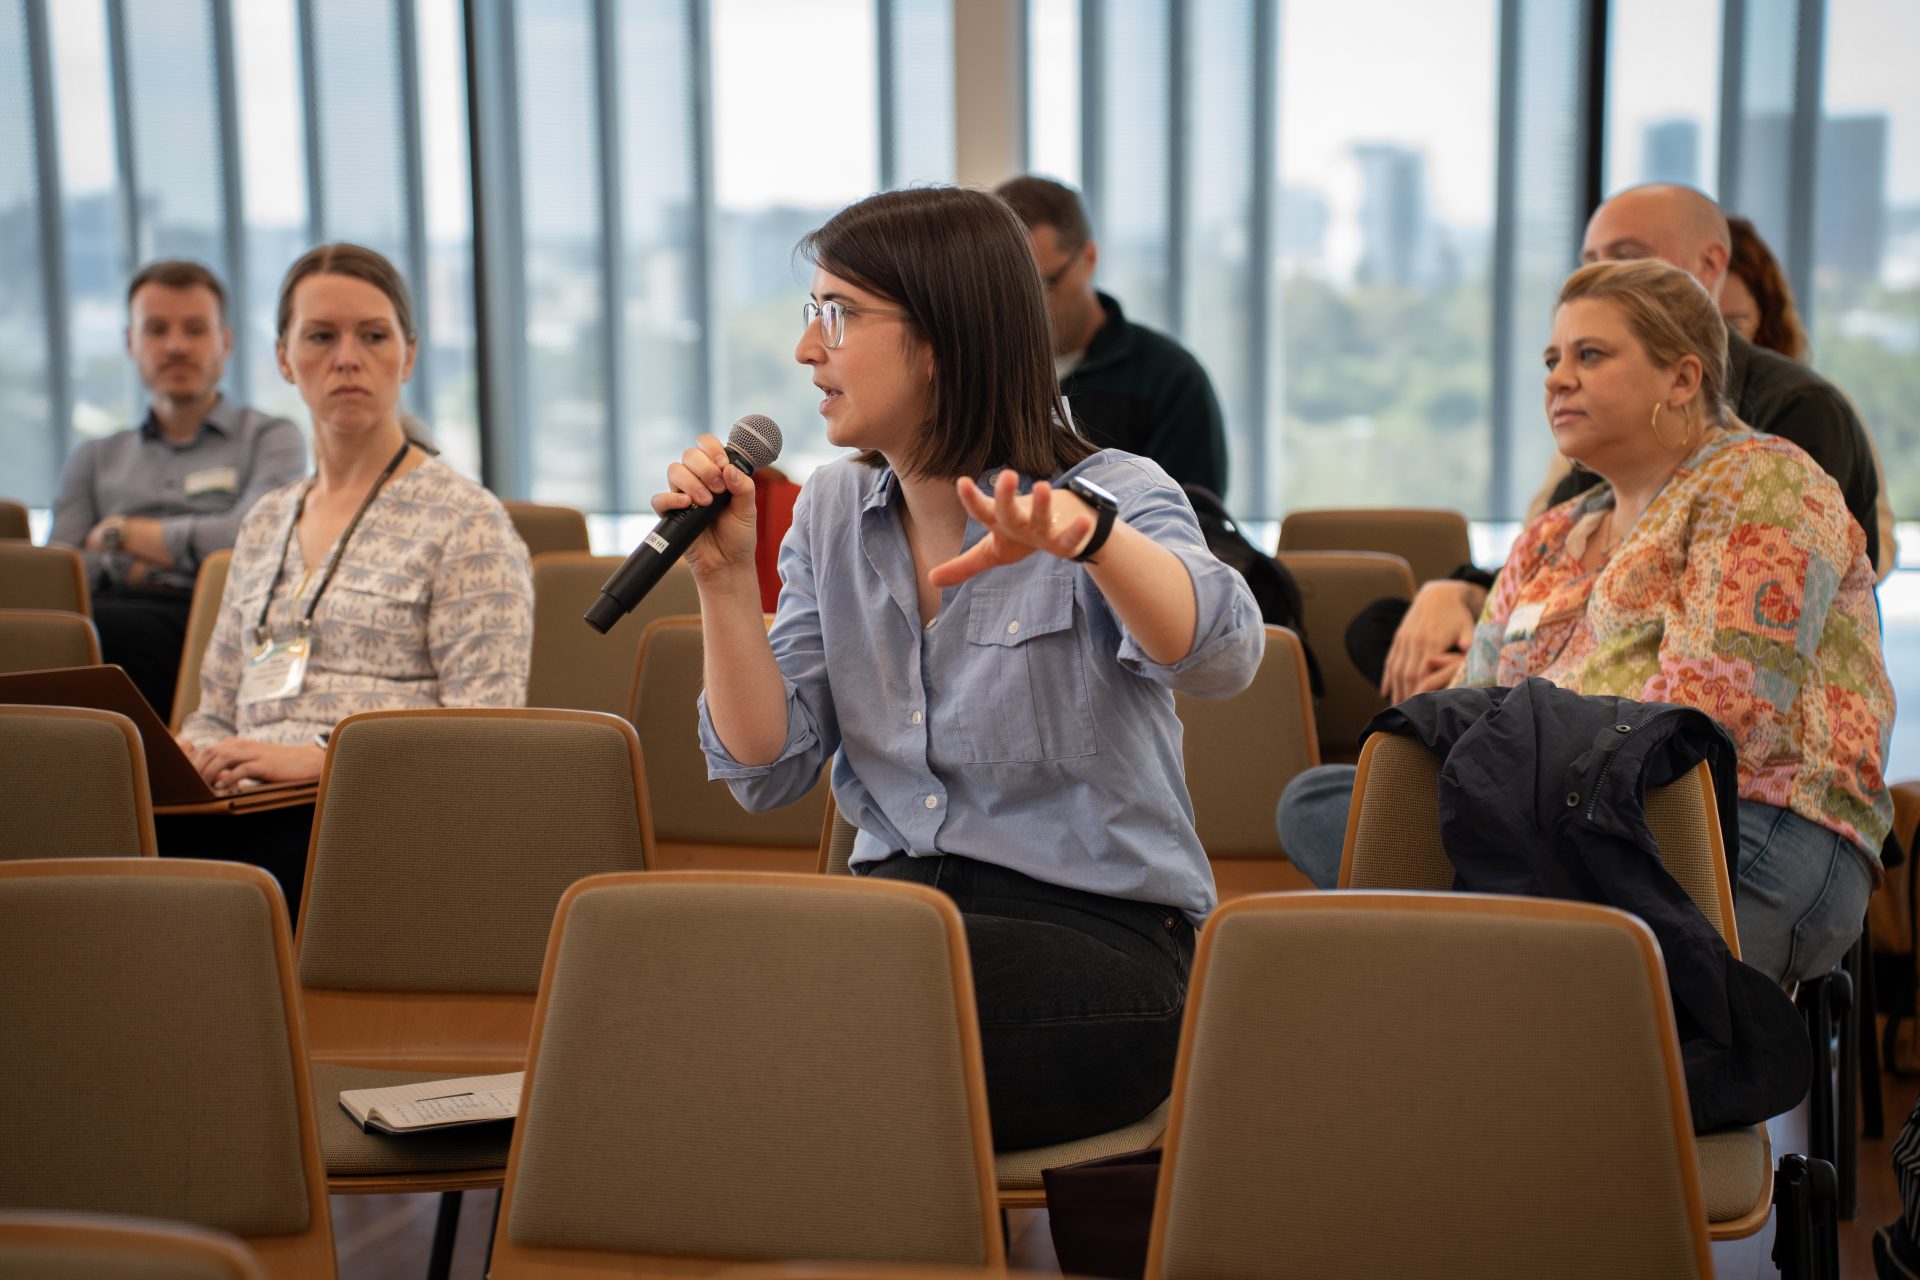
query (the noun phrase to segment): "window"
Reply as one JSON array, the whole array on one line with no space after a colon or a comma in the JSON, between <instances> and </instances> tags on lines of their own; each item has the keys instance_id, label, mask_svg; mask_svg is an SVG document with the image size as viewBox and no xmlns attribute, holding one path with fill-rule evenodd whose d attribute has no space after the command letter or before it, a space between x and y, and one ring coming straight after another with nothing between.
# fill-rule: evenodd
<instances>
[{"instance_id":1,"label":"window","mask_svg":"<svg viewBox=\"0 0 1920 1280\"><path fill-rule=\"evenodd\" d=\"M1607 194L1644 182L1671 182L1693 186L1713 196L1717 191L1720 88L1717 73L1722 25L1721 5L1715 0L1677 5L1658 0L1609 0L1608 73L1604 189ZM1691 62L1699 74L1676 74L1676 60ZM1692 51L1691 59L1677 51Z\"/></svg>"},{"instance_id":2,"label":"window","mask_svg":"<svg viewBox=\"0 0 1920 1280\"><path fill-rule=\"evenodd\" d=\"M38 505L49 501L51 476L58 464L61 440L47 425L54 421L46 282L39 267L44 255L40 146L48 141L45 130L37 127L33 88L44 81L29 73L36 56L29 44L38 43L44 59L44 34L30 42L28 5L21 0L0 0L0 270L10 287L0 291L0 445L10 458L8 496Z\"/></svg>"},{"instance_id":3,"label":"window","mask_svg":"<svg viewBox=\"0 0 1920 1280\"><path fill-rule=\"evenodd\" d=\"M874 11L871 0L820 0L800 7L781 0L714 0L712 61L715 111L716 294L721 346L716 422L698 426L724 436L726 424L746 413L764 413L781 425L786 440L781 467L797 477L839 454L824 438L809 373L793 361L811 269L793 259L796 242L843 206L878 189L878 133Z\"/></svg>"}]
</instances>

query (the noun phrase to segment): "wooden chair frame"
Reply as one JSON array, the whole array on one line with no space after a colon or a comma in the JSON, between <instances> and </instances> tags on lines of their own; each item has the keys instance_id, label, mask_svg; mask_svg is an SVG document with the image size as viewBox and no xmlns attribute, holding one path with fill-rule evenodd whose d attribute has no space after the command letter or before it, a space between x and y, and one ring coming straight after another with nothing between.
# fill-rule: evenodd
<instances>
[{"instance_id":1,"label":"wooden chair frame","mask_svg":"<svg viewBox=\"0 0 1920 1280\"><path fill-rule=\"evenodd\" d=\"M716 842L706 843L660 840L656 835L654 846L660 860L653 865L662 870L717 870L804 873L813 859L813 844L784 845ZM639 724L640 700L648 655L661 637L674 632L701 632L703 623L699 615L668 615L648 621L637 647L628 700L628 720ZM832 762L828 761L816 786L826 787L831 803L829 780ZM771 627L773 615L766 615L767 625Z\"/></svg>"},{"instance_id":2,"label":"wooden chair frame","mask_svg":"<svg viewBox=\"0 0 1920 1280\"><path fill-rule=\"evenodd\" d=\"M642 884L749 885L887 895L927 904L940 913L946 933L979 1187L983 1240L989 1269L1006 1267L1005 1249L994 1185L994 1167L978 1020L964 926L951 899L925 886L889 880L821 880L813 875L724 871L679 871L675 872L617 873L588 877L575 883L561 899L550 935L527 1055L522 1099L531 1099L536 1085L540 1050L558 955L572 907L581 896L596 889ZM520 1246L511 1239L512 1205L526 1128L524 1121L515 1126L495 1227L490 1275L501 1280L565 1280L569 1277L708 1276L752 1261L745 1259L662 1258L621 1252Z\"/></svg>"},{"instance_id":3,"label":"wooden chair frame","mask_svg":"<svg viewBox=\"0 0 1920 1280\"><path fill-rule=\"evenodd\" d=\"M1145 1280L1164 1280L1163 1257L1172 1192L1179 1158L1198 1022L1212 968L1220 921L1242 913L1350 911L1360 908L1379 911L1514 918L1609 926L1631 937L1645 969L1656 1018L1676 1143L1680 1149L1682 1189L1693 1230L1696 1269L1703 1278L1714 1275L1706 1213L1684 1074L1663 962L1651 931L1637 918L1615 909L1561 900L1473 894L1358 891L1335 894L1313 893L1257 895L1220 906L1200 936L1184 1017L1175 1069L1171 1111L1151 1225Z\"/></svg>"},{"instance_id":4,"label":"wooden chair frame","mask_svg":"<svg viewBox=\"0 0 1920 1280\"><path fill-rule=\"evenodd\" d=\"M79 551L62 545L39 546L30 543L21 544L12 540L0 540L0 557L3 561L7 554L20 555L18 548L24 545L28 556L47 558L63 558L67 561L73 584L73 598L77 603L77 608L57 611L74 612L91 619L92 613L84 559ZM41 607L45 606L10 606L0 599L0 607ZM7 553L9 547L16 549Z\"/></svg>"},{"instance_id":5,"label":"wooden chair frame","mask_svg":"<svg viewBox=\"0 0 1920 1280\"><path fill-rule=\"evenodd\" d=\"M1704 761L1668 787L1694 786L1707 819L1706 825L1715 892L1722 924L1718 930L1736 960L1741 954L1724 838L1718 819L1717 797L1710 770ZM1425 752L1424 745L1405 735L1372 734L1363 746L1356 775L1338 883L1339 890L1350 890L1355 848L1359 832L1361 800L1375 756L1387 741L1404 741ZM1707 1224L1711 1237L1715 1242L1742 1239L1761 1231L1772 1215L1774 1168L1770 1137L1764 1125L1759 1127L1763 1145L1765 1174L1756 1202L1740 1217Z\"/></svg>"},{"instance_id":6,"label":"wooden chair frame","mask_svg":"<svg viewBox=\"0 0 1920 1280\"><path fill-rule=\"evenodd\" d=\"M220 549L203 558L197 572L187 619L174 699L169 718L169 728L177 734L192 711L197 709L205 651L217 622L232 557L232 549ZM217 575L222 588L217 593L208 587ZM184 705L183 696L190 689L194 706Z\"/></svg>"},{"instance_id":7,"label":"wooden chair frame","mask_svg":"<svg viewBox=\"0 0 1920 1280\"><path fill-rule=\"evenodd\" d=\"M1220 902L1251 893L1313 888L1311 884L1283 854L1273 856L1223 857L1207 851ZM1297 696L1305 717L1306 757L1303 769L1320 765L1321 752L1304 646L1298 635L1289 628L1266 625L1266 651L1261 667L1276 661L1275 650L1286 649L1298 683ZM1266 821L1269 831L1273 824L1272 806L1267 806ZM1176 696L1176 709L1184 701ZM1275 835L1274 846L1280 847Z\"/></svg>"},{"instance_id":8,"label":"wooden chair frame","mask_svg":"<svg viewBox=\"0 0 1920 1280\"><path fill-rule=\"evenodd\" d=\"M308 1050L285 902L274 879L263 870L243 864L182 859L46 859L0 863L0 878L23 877L128 876L233 881L249 884L264 897L269 912L278 981L283 1006L299 1130L300 1155L309 1201L309 1222L304 1230L296 1235L246 1238L246 1242L267 1274L277 1280L333 1280L337 1273L326 1177L321 1156L308 1063Z\"/></svg>"},{"instance_id":9,"label":"wooden chair frame","mask_svg":"<svg viewBox=\"0 0 1920 1280\"><path fill-rule=\"evenodd\" d=\"M568 546L536 550L528 543L530 555L557 553L590 552L591 543L585 513L574 507L506 499L502 504L522 541L527 542L523 527L523 518L537 529L558 534L562 525L566 526L565 532L576 537Z\"/></svg>"},{"instance_id":10,"label":"wooden chair frame","mask_svg":"<svg viewBox=\"0 0 1920 1280\"><path fill-rule=\"evenodd\" d=\"M26 505L12 499L0 499L0 540L31 540L30 511Z\"/></svg>"},{"instance_id":11,"label":"wooden chair frame","mask_svg":"<svg viewBox=\"0 0 1920 1280\"><path fill-rule=\"evenodd\" d=\"M131 769L131 778L139 856L152 859L158 855L153 808L142 739L132 720L116 712L87 707L47 706L0 706L0 714L15 712L36 717L88 720L111 725L120 731L126 741Z\"/></svg>"},{"instance_id":12,"label":"wooden chair frame","mask_svg":"<svg viewBox=\"0 0 1920 1280\"><path fill-rule=\"evenodd\" d=\"M89 616L59 610L39 609L18 609L0 608L0 619L28 619L65 625L75 623L84 628L90 642L90 655L86 662L72 665L96 666L103 664L97 628Z\"/></svg>"},{"instance_id":13,"label":"wooden chair frame","mask_svg":"<svg viewBox=\"0 0 1920 1280\"><path fill-rule=\"evenodd\" d=\"M0 1211L0 1246L24 1246L121 1254L145 1260L164 1259L219 1268L234 1280L267 1280L252 1252L237 1237L184 1223L102 1214Z\"/></svg>"},{"instance_id":14,"label":"wooden chair frame","mask_svg":"<svg viewBox=\"0 0 1920 1280\"><path fill-rule=\"evenodd\" d=\"M343 990L302 986L300 996L305 1011L312 1062L400 1071L443 1072L450 1076L493 1074L522 1070L535 1018L536 996L524 993ZM302 901L311 902L313 870L325 814L336 751L355 723L398 717L420 717L587 723L617 728L626 740L639 812L643 863L653 866L651 827L640 745L631 724L606 713L545 708L445 708L371 711L347 717L333 732L325 758L308 853ZM500 1187L505 1168L453 1172L368 1176L331 1176L327 1183L334 1194L441 1192ZM304 944L305 911L294 939L296 956Z\"/></svg>"},{"instance_id":15,"label":"wooden chair frame","mask_svg":"<svg viewBox=\"0 0 1920 1280\"><path fill-rule=\"evenodd\" d=\"M1398 556L1408 561L1418 586L1452 572L1458 565L1471 559L1470 523L1462 512L1447 508L1385 507L1377 508L1305 508L1289 512L1282 520L1276 550L1289 554L1308 551L1351 552L1373 552ZM1435 560L1425 566L1438 572L1421 573L1422 565L1404 553L1413 535L1437 534L1444 525L1448 538L1457 535L1456 551L1459 557L1443 567ZM1396 532L1401 537L1382 537L1371 540L1372 545L1360 545L1368 539L1345 539L1353 545L1327 545L1335 539L1319 536L1319 529L1330 523L1352 524L1365 523ZM1379 545L1398 542L1400 546Z\"/></svg>"}]
</instances>

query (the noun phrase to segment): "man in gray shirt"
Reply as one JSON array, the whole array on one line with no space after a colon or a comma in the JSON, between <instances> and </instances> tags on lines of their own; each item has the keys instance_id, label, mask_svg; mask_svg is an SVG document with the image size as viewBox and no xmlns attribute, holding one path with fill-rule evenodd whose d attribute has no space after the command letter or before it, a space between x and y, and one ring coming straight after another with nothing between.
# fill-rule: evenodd
<instances>
[{"instance_id":1,"label":"man in gray shirt","mask_svg":"<svg viewBox=\"0 0 1920 1280\"><path fill-rule=\"evenodd\" d=\"M233 545L243 516L259 497L306 474L305 442L296 424L228 401L217 388L233 344L222 285L207 268L191 261L160 261L143 268L129 284L128 350L153 401L141 424L80 446L67 464L55 502L49 541L76 546L85 554L95 620L106 661L122 665L163 720L170 714L194 580L204 557Z\"/></svg>"}]
</instances>

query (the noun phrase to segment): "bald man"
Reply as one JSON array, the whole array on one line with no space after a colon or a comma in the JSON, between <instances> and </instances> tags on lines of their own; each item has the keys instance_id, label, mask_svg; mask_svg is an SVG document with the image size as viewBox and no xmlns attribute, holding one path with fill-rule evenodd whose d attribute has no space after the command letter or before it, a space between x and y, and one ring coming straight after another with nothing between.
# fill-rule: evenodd
<instances>
[{"instance_id":1,"label":"bald man","mask_svg":"<svg viewBox=\"0 0 1920 1280\"><path fill-rule=\"evenodd\" d=\"M1781 436L1802 448L1835 479L1865 536L1870 563L1879 555L1876 506L1880 483L1865 430L1845 396L1810 368L1730 333L1727 394L1736 415L1753 429ZM1346 638L1349 656L1368 679L1379 678L1382 693L1393 701L1449 684L1463 660L1492 577L1477 572L1473 580L1445 579L1424 584L1410 606L1399 600L1379 600L1358 615ZM1724 214L1712 200L1692 188L1670 184L1651 184L1623 190L1596 210L1587 227L1581 254L1583 263L1656 257L1691 273L1717 301L1727 275L1731 239ZM1600 482L1597 474L1565 468L1544 507L1557 504Z\"/></svg>"}]
</instances>

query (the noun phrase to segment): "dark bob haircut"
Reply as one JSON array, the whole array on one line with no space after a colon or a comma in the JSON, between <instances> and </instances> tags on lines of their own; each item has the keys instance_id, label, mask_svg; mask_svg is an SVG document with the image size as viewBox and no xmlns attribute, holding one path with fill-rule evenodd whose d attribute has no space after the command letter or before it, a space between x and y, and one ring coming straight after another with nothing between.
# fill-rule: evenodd
<instances>
[{"instance_id":1,"label":"dark bob haircut","mask_svg":"<svg viewBox=\"0 0 1920 1280\"><path fill-rule=\"evenodd\" d=\"M848 207L801 240L797 251L804 260L900 308L919 337L932 349L934 372L930 411L914 453L900 465L907 474L929 477L977 477L1002 466L1029 477L1051 478L1094 453L1094 447L1069 427L1053 364L1048 312L1025 228L1008 204L987 192L954 187L918 187L875 195ZM859 456L866 465L881 466L885 460L871 450Z\"/></svg>"}]
</instances>

